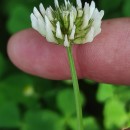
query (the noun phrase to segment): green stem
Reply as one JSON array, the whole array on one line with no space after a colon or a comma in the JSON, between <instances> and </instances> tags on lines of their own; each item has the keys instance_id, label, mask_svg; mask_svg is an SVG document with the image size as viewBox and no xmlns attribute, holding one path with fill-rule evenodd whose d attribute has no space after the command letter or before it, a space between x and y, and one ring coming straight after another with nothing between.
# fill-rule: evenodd
<instances>
[{"instance_id":1,"label":"green stem","mask_svg":"<svg viewBox=\"0 0 130 130\"><path fill-rule=\"evenodd\" d=\"M82 108L80 98L80 92L79 88L77 75L75 67L74 60L72 54L71 47L67 47L66 50L67 48L67 52L69 61L71 74L73 83L74 94L75 96L76 108L77 116L78 126L78 130L83 130L83 122L82 119L83 121L82 117L83 119L82 114Z\"/></svg>"}]
</instances>

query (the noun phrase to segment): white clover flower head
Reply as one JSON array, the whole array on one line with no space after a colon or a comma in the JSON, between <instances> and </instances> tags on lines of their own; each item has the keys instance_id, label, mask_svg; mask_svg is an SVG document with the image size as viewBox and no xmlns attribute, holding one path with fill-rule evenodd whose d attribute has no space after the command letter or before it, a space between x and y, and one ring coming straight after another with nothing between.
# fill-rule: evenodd
<instances>
[{"instance_id":1,"label":"white clover flower head","mask_svg":"<svg viewBox=\"0 0 130 130\"><path fill-rule=\"evenodd\" d=\"M82 5L81 0L76 0L77 4L76 7L72 5L69 1L65 0L64 0L64 4L60 6L58 2L58 0L54 0L55 8L54 10L51 6L46 9L44 7L42 3L40 4L39 9L39 11L35 6L31 17L32 27L36 30L42 35L50 42L52 42L58 44L62 44L66 47L68 47L72 44L82 44L90 42L92 42L95 36L97 36L101 31L101 27L102 17L104 16L104 12L103 10L99 11L97 10L99 9L95 8L95 4L93 0L90 5L86 2L85 3L84 7L82 7Z\"/></svg>"}]
</instances>

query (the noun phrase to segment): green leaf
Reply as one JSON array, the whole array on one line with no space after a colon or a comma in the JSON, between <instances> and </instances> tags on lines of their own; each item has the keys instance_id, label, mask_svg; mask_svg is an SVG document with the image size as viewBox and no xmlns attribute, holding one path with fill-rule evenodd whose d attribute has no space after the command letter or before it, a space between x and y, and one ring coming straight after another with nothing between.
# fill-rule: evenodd
<instances>
[{"instance_id":1,"label":"green leaf","mask_svg":"<svg viewBox=\"0 0 130 130\"><path fill-rule=\"evenodd\" d=\"M72 85L72 80L64 80L61 82L63 82L68 85Z\"/></svg>"},{"instance_id":2,"label":"green leaf","mask_svg":"<svg viewBox=\"0 0 130 130\"><path fill-rule=\"evenodd\" d=\"M26 75L22 74L15 74L17 75L12 75L5 79L0 82L0 92L2 92L7 100L9 100L15 102L21 102L26 95L25 94L25 87L28 86L32 86L32 81L30 77Z\"/></svg>"},{"instance_id":3,"label":"green leaf","mask_svg":"<svg viewBox=\"0 0 130 130\"><path fill-rule=\"evenodd\" d=\"M16 105L12 103L7 102L3 104L0 106L0 128L5 128L3 127L10 128L19 127L20 125L20 118L19 111Z\"/></svg>"},{"instance_id":4,"label":"green leaf","mask_svg":"<svg viewBox=\"0 0 130 130\"><path fill-rule=\"evenodd\" d=\"M39 106L38 97L38 93L36 97L35 92L33 85L33 82L31 77L25 74L14 74L12 75L5 79L0 82L0 104L1 106L2 102L6 102L11 101L15 103L19 103L24 105L26 108L33 109L41 107Z\"/></svg>"},{"instance_id":5,"label":"green leaf","mask_svg":"<svg viewBox=\"0 0 130 130\"><path fill-rule=\"evenodd\" d=\"M87 117L83 119L84 130L100 130L100 129L96 120L94 117ZM71 129L76 130L77 130L77 119L75 118L71 118L71 119L68 123Z\"/></svg>"},{"instance_id":6,"label":"green leaf","mask_svg":"<svg viewBox=\"0 0 130 130\"><path fill-rule=\"evenodd\" d=\"M1 91L0 92L0 106L4 104L6 102L6 98L4 93Z\"/></svg>"},{"instance_id":7,"label":"green leaf","mask_svg":"<svg viewBox=\"0 0 130 130\"><path fill-rule=\"evenodd\" d=\"M60 109L63 114L71 116L69 115L71 115L76 113L75 104L75 102L74 93L72 89L65 89L61 91L60 91L57 96L57 105L59 109Z\"/></svg>"},{"instance_id":8,"label":"green leaf","mask_svg":"<svg viewBox=\"0 0 130 130\"><path fill-rule=\"evenodd\" d=\"M94 117L88 117L86 118L85 118L83 122L84 122L84 130L100 130L100 129L97 122Z\"/></svg>"},{"instance_id":9,"label":"green leaf","mask_svg":"<svg viewBox=\"0 0 130 130\"><path fill-rule=\"evenodd\" d=\"M11 0L11 2L9 2L5 0L3 4L4 4L4 11L5 13L10 15L10 13L11 15L15 7L20 6L18 5L25 3L21 1L23 0L16 1L18 0Z\"/></svg>"},{"instance_id":10,"label":"green leaf","mask_svg":"<svg viewBox=\"0 0 130 130\"><path fill-rule=\"evenodd\" d=\"M100 85L99 83L99 87L97 93L97 99L99 102L103 102L110 98L112 98L114 96L115 86L111 84L105 84L101 83Z\"/></svg>"},{"instance_id":11,"label":"green leaf","mask_svg":"<svg viewBox=\"0 0 130 130\"><path fill-rule=\"evenodd\" d=\"M127 113L129 117L127 122L125 126L126 128L130 128L130 112L128 113Z\"/></svg>"},{"instance_id":12,"label":"green leaf","mask_svg":"<svg viewBox=\"0 0 130 130\"><path fill-rule=\"evenodd\" d=\"M102 9L106 11L104 12L108 12L106 13L111 12L112 12L112 11L117 9L120 5L122 1L123 0L101 0L100 3L101 10Z\"/></svg>"},{"instance_id":13,"label":"green leaf","mask_svg":"<svg viewBox=\"0 0 130 130\"><path fill-rule=\"evenodd\" d=\"M127 114L125 108L125 104L124 104L118 100L116 99L112 99L108 101L107 101L105 105L104 112L104 119L105 117L104 122L105 128L110 129L114 127L118 127L119 128L124 127L122 126L126 123L128 116L127 118Z\"/></svg>"},{"instance_id":14,"label":"green leaf","mask_svg":"<svg viewBox=\"0 0 130 130\"><path fill-rule=\"evenodd\" d=\"M125 86L121 85L122 86L117 86L115 93L118 98L125 103L129 102L130 98L130 87L129 86Z\"/></svg>"},{"instance_id":15,"label":"green leaf","mask_svg":"<svg viewBox=\"0 0 130 130\"><path fill-rule=\"evenodd\" d=\"M70 116L76 113L76 107L75 109L76 105L75 107L75 101L73 89L65 89L61 91L60 91L57 96L57 105L58 107L64 115L69 116ZM84 102L84 98L82 94L81 96L81 102L83 105Z\"/></svg>"},{"instance_id":16,"label":"green leaf","mask_svg":"<svg viewBox=\"0 0 130 130\"><path fill-rule=\"evenodd\" d=\"M125 0L124 3L123 8L123 12L124 16L130 16L130 0Z\"/></svg>"},{"instance_id":17,"label":"green leaf","mask_svg":"<svg viewBox=\"0 0 130 130\"><path fill-rule=\"evenodd\" d=\"M96 83L95 81L87 79L84 79L84 81L88 84L92 85Z\"/></svg>"},{"instance_id":18,"label":"green leaf","mask_svg":"<svg viewBox=\"0 0 130 130\"><path fill-rule=\"evenodd\" d=\"M88 117L86 118L85 118L83 122L84 124L84 130L100 130L100 129L96 120L94 120L96 119L92 117Z\"/></svg>"},{"instance_id":19,"label":"green leaf","mask_svg":"<svg viewBox=\"0 0 130 130\"><path fill-rule=\"evenodd\" d=\"M30 12L27 7L23 5L20 5L14 8L12 13L11 14L9 19L7 23L7 28L10 33L14 33L19 31L23 29L25 29L31 27L30 16Z\"/></svg>"},{"instance_id":20,"label":"green leaf","mask_svg":"<svg viewBox=\"0 0 130 130\"><path fill-rule=\"evenodd\" d=\"M6 70L6 63L5 59L0 52L0 77L3 75Z\"/></svg>"},{"instance_id":21,"label":"green leaf","mask_svg":"<svg viewBox=\"0 0 130 130\"><path fill-rule=\"evenodd\" d=\"M68 126L73 130L77 130L78 125L77 124L77 118L70 118L69 123L68 121Z\"/></svg>"},{"instance_id":22,"label":"green leaf","mask_svg":"<svg viewBox=\"0 0 130 130\"><path fill-rule=\"evenodd\" d=\"M61 130L62 128L61 124L60 123L60 117L55 113L51 111L47 110L41 111L43 110L38 110L40 111L28 111L25 116L25 120L24 124L25 123L22 129L23 130Z\"/></svg>"}]
</instances>

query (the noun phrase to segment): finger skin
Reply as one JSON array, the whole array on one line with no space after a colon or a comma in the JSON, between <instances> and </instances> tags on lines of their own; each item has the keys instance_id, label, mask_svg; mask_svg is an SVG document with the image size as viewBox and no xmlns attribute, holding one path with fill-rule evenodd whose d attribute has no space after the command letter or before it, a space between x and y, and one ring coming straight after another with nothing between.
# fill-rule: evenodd
<instances>
[{"instance_id":1,"label":"finger skin","mask_svg":"<svg viewBox=\"0 0 130 130\"><path fill-rule=\"evenodd\" d=\"M77 73L79 78L87 78L92 79L99 82L130 85L130 18L123 18L121 19L117 19L107 20L102 23L102 33L96 37L92 43L81 45L73 45L73 53L75 61ZM63 46L56 45L52 43L48 43L45 38L38 33L32 29L27 29L12 36L8 44L8 54L12 62L18 67L22 70L31 74L50 79L61 80L66 79L70 79L70 74L69 67L66 50Z\"/></svg>"}]
</instances>

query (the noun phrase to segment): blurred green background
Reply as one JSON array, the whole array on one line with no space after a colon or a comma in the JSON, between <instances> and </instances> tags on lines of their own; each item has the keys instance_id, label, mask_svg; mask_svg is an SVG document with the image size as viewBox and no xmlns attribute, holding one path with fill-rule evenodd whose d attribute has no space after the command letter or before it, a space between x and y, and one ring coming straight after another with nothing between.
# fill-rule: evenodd
<instances>
[{"instance_id":1,"label":"blurred green background","mask_svg":"<svg viewBox=\"0 0 130 130\"><path fill-rule=\"evenodd\" d=\"M30 14L34 6L38 6L40 2L44 3L45 7L49 5L53 5L53 0L0 0L0 130L76 130L76 120L73 95L72 85L71 81L54 81L43 79L33 76L27 74L23 72L18 69L10 62L6 52L7 42L10 36L19 31L30 27ZM130 126L130 87L117 85L98 83L89 80L83 79L85 80L79 80L80 87L82 92L81 98L83 107L84 121L85 130L120 130L121 128ZM105 9L105 15L104 19L120 17L125 17L130 16L130 0L95 0L96 3L99 9ZM70 2L75 2L74 0ZM62 0L59 1L62 2ZM87 1L90 2L90 0Z\"/></svg>"}]
</instances>

